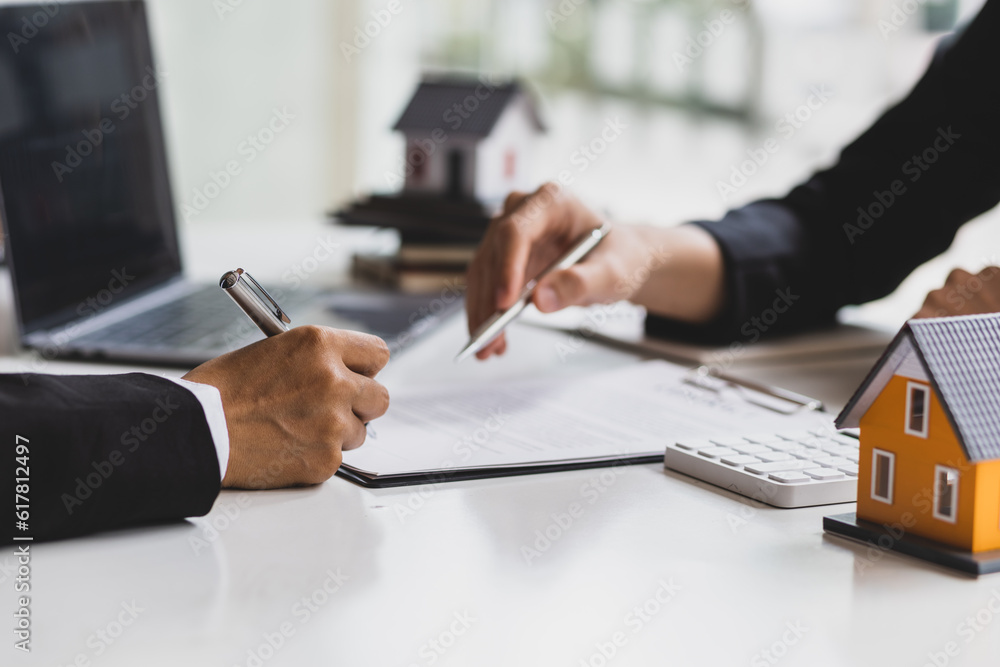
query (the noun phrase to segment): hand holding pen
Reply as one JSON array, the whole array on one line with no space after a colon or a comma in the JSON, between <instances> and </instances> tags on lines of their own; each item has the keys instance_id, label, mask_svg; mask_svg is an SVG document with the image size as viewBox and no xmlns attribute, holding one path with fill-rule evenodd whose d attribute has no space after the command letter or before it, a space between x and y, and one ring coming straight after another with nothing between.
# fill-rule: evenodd
<instances>
[{"instance_id":1,"label":"hand holding pen","mask_svg":"<svg viewBox=\"0 0 1000 667\"><path fill-rule=\"evenodd\" d=\"M634 225L614 225L610 234L578 263L540 275L586 235L604 226L605 219L553 184L546 184L532 194L514 193L507 198L501 214L492 221L469 269L466 300L469 331L474 333L497 312L513 307L523 298L522 289L534 277L538 283L529 300L544 314L572 306L584 306L628 300L658 314L692 323L712 321L725 305L724 261L718 245L707 231L693 225L658 227ZM503 332L475 355L482 360L505 351L507 344Z\"/></svg>"},{"instance_id":2,"label":"hand holding pen","mask_svg":"<svg viewBox=\"0 0 1000 667\"><path fill-rule=\"evenodd\" d=\"M221 396L229 442L228 463L221 483L226 488L275 488L322 483L340 467L343 451L362 446L366 438L365 423L384 415L389 403L388 391L374 378L389 360L389 348L380 338L362 333L312 326L299 326L208 361L186 374L185 379L217 388ZM231 287L245 279L242 271L222 280ZM271 314L287 326L276 308Z\"/></svg>"}]
</instances>

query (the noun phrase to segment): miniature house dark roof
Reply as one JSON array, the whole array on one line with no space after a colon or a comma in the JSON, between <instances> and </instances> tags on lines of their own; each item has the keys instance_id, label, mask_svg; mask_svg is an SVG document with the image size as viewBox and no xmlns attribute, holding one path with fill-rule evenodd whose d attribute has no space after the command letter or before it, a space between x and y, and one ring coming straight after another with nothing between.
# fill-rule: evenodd
<instances>
[{"instance_id":1,"label":"miniature house dark roof","mask_svg":"<svg viewBox=\"0 0 1000 667\"><path fill-rule=\"evenodd\" d=\"M402 131L442 129L446 131L482 137L488 136L509 104L521 96L525 96L532 124L540 131L544 129L533 100L516 81L497 85L490 85L476 79L443 79L422 81L393 129ZM474 109L470 110L467 101L470 97L477 102ZM459 106L468 117L456 115L455 105ZM461 121L460 128L453 127L457 119Z\"/></svg>"},{"instance_id":2,"label":"miniature house dark roof","mask_svg":"<svg viewBox=\"0 0 1000 667\"><path fill-rule=\"evenodd\" d=\"M902 328L856 392L836 421L838 428L855 427L878 395L911 353L915 353L939 397L960 444L970 462L1000 459L1000 313L991 314L912 320Z\"/></svg>"}]
</instances>

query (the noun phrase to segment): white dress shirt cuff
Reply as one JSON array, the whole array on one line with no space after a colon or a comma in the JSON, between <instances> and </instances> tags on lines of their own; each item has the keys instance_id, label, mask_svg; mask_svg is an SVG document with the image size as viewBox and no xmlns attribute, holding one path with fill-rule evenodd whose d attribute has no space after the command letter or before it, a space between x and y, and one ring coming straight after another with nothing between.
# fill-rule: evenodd
<instances>
[{"instance_id":1,"label":"white dress shirt cuff","mask_svg":"<svg viewBox=\"0 0 1000 667\"><path fill-rule=\"evenodd\" d=\"M224 478L227 472L230 448L227 424L220 392L216 387L210 385L192 382L178 378L169 377L164 379L171 380L192 392L202 405L218 457L220 474L220 481Z\"/></svg>"}]
</instances>

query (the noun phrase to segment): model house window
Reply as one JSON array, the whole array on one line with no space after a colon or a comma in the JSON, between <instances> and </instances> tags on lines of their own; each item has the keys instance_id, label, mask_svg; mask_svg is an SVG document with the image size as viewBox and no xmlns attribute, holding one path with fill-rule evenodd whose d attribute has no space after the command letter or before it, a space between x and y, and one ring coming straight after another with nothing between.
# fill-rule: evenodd
<instances>
[{"instance_id":1,"label":"model house window","mask_svg":"<svg viewBox=\"0 0 1000 667\"><path fill-rule=\"evenodd\" d=\"M892 504L893 500L894 462L895 458L893 453L877 449L873 449L873 454L871 498L890 504Z\"/></svg>"},{"instance_id":2,"label":"model house window","mask_svg":"<svg viewBox=\"0 0 1000 667\"><path fill-rule=\"evenodd\" d=\"M429 157L420 144L415 142L411 144L407 157L408 165L412 170L412 175L415 181L422 181L426 173L426 167Z\"/></svg>"},{"instance_id":3,"label":"model house window","mask_svg":"<svg viewBox=\"0 0 1000 667\"><path fill-rule=\"evenodd\" d=\"M504 175L506 179L513 179L516 174L516 154L513 150L509 150L505 153L504 160Z\"/></svg>"},{"instance_id":4,"label":"model house window","mask_svg":"<svg viewBox=\"0 0 1000 667\"><path fill-rule=\"evenodd\" d=\"M927 438L928 433L929 389L926 385L910 382L907 386L906 416L905 433Z\"/></svg>"},{"instance_id":5,"label":"model house window","mask_svg":"<svg viewBox=\"0 0 1000 667\"><path fill-rule=\"evenodd\" d=\"M935 469L934 498L934 517L955 524L957 511L958 489L958 470L938 465Z\"/></svg>"}]
</instances>

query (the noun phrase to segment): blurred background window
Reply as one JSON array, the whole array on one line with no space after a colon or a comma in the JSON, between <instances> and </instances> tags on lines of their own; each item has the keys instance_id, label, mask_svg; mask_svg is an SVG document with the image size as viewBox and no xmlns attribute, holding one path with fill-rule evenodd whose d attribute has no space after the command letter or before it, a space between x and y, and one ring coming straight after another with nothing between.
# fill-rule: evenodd
<instances>
[{"instance_id":1,"label":"blurred background window","mask_svg":"<svg viewBox=\"0 0 1000 667\"><path fill-rule=\"evenodd\" d=\"M391 128L424 73L455 72L521 78L537 94L549 128L531 168L537 183L569 170L574 190L623 217L667 223L713 216L758 196L779 194L816 168L834 160L838 149L909 88L926 65L938 36L978 10L982 0L422 0L286 0L279 4L257 0L150 0L159 61L167 74L165 101L175 184L182 206L197 196L229 159L240 157L241 142L264 127L277 109L294 115L293 121L204 212L188 218L188 224L217 220L313 218L363 193L396 189L404 143ZM579 154L615 118L624 131L594 160ZM779 147L749 175L739 166L772 138Z\"/></svg>"}]
</instances>

